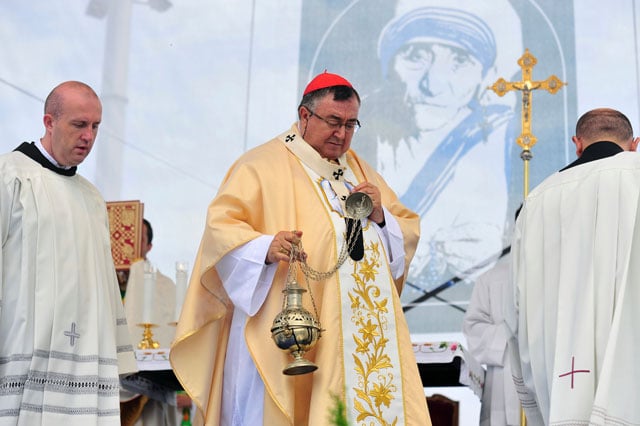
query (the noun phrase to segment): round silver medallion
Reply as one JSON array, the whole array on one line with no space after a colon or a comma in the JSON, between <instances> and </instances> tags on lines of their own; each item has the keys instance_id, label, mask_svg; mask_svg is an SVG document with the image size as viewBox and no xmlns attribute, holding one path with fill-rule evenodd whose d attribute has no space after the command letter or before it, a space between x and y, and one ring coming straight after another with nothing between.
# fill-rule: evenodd
<instances>
[{"instance_id":1,"label":"round silver medallion","mask_svg":"<svg viewBox=\"0 0 640 426\"><path fill-rule=\"evenodd\" d=\"M373 209L373 204L371 198L366 194L362 192L354 192L349 195L346 200L345 203L346 216L353 219L362 219L368 217L372 213Z\"/></svg>"}]
</instances>

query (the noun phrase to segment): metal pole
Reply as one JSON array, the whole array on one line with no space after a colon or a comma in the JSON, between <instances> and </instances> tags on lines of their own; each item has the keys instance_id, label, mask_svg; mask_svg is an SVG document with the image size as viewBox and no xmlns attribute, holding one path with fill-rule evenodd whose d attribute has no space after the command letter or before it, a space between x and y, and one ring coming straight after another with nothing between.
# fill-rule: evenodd
<instances>
[{"instance_id":1,"label":"metal pole","mask_svg":"<svg viewBox=\"0 0 640 426\"><path fill-rule=\"evenodd\" d=\"M106 38L103 69L103 77L101 98L103 106L102 128L100 140L97 144L96 185L106 199L116 200L120 198L122 182L122 155L126 115L128 71L132 0L127 0L109 1L106 19Z\"/></svg>"}]
</instances>

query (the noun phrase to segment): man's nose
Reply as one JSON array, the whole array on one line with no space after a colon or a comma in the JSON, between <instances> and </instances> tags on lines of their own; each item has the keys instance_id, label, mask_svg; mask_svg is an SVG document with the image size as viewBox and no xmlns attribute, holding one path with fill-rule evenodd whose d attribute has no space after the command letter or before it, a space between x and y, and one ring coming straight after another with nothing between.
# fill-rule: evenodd
<instances>
[{"instance_id":1,"label":"man's nose","mask_svg":"<svg viewBox=\"0 0 640 426\"><path fill-rule=\"evenodd\" d=\"M334 135L339 138L344 138L346 135L346 123L344 123L340 125L334 130Z\"/></svg>"},{"instance_id":2,"label":"man's nose","mask_svg":"<svg viewBox=\"0 0 640 426\"><path fill-rule=\"evenodd\" d=\"M88 142L90 142L96 138L97 134L97 129L92 129L94 128L87 127L82 133L81 135L82 139Z\"/></svg>"}]
</instances>

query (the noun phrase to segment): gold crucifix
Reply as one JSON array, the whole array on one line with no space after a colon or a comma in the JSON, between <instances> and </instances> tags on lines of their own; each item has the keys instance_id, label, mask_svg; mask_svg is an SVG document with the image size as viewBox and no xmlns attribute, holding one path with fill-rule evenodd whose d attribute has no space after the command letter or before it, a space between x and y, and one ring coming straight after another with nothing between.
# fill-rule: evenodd
<instances>
[{"instance_id":1,"label":"gold crucifix","mask_svg":"<svg viewBox=\"0 0 640 426\"><path fill-rule=\"evenodd\" d=\"M566 84L553 74L544 81L534 81L532 78L532 70L538 60L526 49L524 54L517 61L522 70L522 81L509 82L500 77L490 88L499 96L502 97L509 91L516 90L522 92L522 110L521 114L522 128L521 133L516 140L517 144L522 147L521 157L524 162L524 199L528 195L529 183L529 161L532 157L531 148L538 140L531 132L532 96L532 91L540 89L545 90L554 95L562 86Z\"/></svg>"}]
</instances>

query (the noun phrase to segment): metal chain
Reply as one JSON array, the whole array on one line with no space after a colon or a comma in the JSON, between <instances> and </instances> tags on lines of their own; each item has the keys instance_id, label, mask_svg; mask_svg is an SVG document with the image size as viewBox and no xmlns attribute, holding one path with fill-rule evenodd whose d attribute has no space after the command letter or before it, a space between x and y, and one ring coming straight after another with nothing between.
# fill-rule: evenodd
<instances>
[{"instance_id":1,"label":"metal chain","mask_svg":"<svg viewBox=\"0 0 640 426\"><path fill-rule=\"evenodd\" d=\"M343 243L340 250L336 265L332 269L323 272L315 270L307 264L306 260L300 262L300 266L303 273L306 278L316 281L322 281L327 279L333 275L344 263L352 251L357 241L357 235L360 231L362 226L360 220L357 220L356 225L352 227L351 231ZM303 251L301 243L299 243L299 247L294 245L289 259L299 259L299 256L293 257L294 251L301 252Z\"/></svg>"},{"instance_id":2,"label":"metal chain","mask_svg":"<svg viewBox=\"0 0 640 426\"><path fill-rule=\"evenodd\" d=\"M292 277L295 277L298 266L298 262L303 273L314 311L314 316L318 319L317 309L313 293L311 289L309 280L322 281L332 276L343 264L355 246L357 239L357 235L360 231L362 227L361 221L357 220L356 226L352 227L350 233L342 244L336 265L330 271L321 272L314 269L306 263L306 260L298 260L303 258L299 255L303 252L302 243L293 244L290 252L289 269L287 275L287 286L291 281ZM283 310L285 307L285 303L283 299Z\"/></svg>"}]
</instances>

